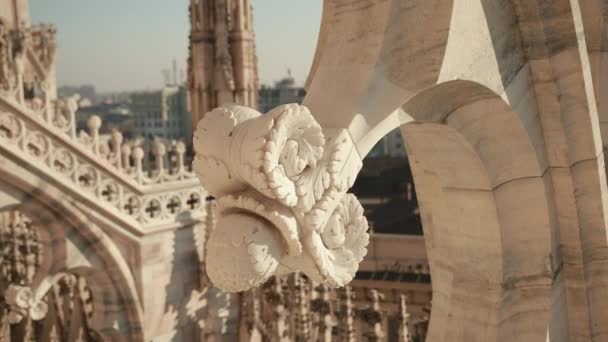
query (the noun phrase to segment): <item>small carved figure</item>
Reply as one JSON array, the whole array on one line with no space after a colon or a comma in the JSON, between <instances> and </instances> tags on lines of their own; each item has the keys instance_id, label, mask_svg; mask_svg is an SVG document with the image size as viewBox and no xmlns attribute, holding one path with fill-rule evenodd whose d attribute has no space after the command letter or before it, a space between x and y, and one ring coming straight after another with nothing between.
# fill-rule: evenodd
<instances>
[{"instance_id":1,"label":"small carved figure","mask_svg":"<svg viewBox=\"0 0 608 342\"><path fill-rule=\"evenodd\" d=\"M57 45L56 36L56 28L54 25L50 25L45 32L45 38L47 42L47 66L50 66L54 61L54 57L55 59Z\"/></svg>"},{"instance_id":2,"label":"small carved figure","mask_svg":"<svg viewBox=\"0 0 608 342\"><path fill-rule=\"evenodd\" d=\"M41 26L39 33L39 40L38 51L40 62L48 67L53 63L56 49L56 29L52 24L47 26Z\"/></svg>"},{"instance_id":3,"label":"small carved figure","mask_svg":"<svg viewBox=\"0 0 608 342\"><path fill-rule=\"evenodd\" d=\"M11 44L8 27L4 21L0 17L0 89L6 91L10 90L10 83L11 74L10 76L11 54Z\"/></svg>"}]
</instances>

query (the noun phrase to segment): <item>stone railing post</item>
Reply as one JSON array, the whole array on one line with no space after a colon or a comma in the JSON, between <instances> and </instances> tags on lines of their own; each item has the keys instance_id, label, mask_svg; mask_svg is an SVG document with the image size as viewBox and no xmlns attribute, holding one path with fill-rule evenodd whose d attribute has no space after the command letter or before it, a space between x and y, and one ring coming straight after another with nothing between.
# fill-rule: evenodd
<instances>
[{"instance_id":1,"label":"stone railing post","mask_svg":"<svg viewBox=\"0 0 608 342\"><path fill-rule=\"evenodd\" d=\"M177 173L180 174L184 171L185 166L184 161L184 156L186 151L186 147L184 143L180 141L176 144L175 150L177 157Z\"/></svg>"},{"instance_id":2,"label":"stone railing post","mask_svg":"<svg viewBox=\"0 0 608 342\"><path fill-rule=\"evenodd\" d=\"M318 330L317 338L315 340L323 342L332 342L332 329L336 324L336 323L333 317L333 310L331 301L329 287L325 284L320 284L314 288L314 292L317 294L315 299L312 300L311 305L311 311L315 312L317 317L316 323Z\"/></svg>"},{"instance_id":3,"label":"stone railing post","mask_svg":"<svg viewBox=\"0 0 608 342\"><path fill-rule=\"evenodd\" d=\"M166 147L163 143L159 141L155 141L152 148L152 152L155 157L155 170L156 174L162 174L164 171L164 158L166 154Z\"/></svg>"},{"instance_id":4,"label":"stone railing post","mask_svg":"<svg viewBox=\"0 0 608 342\"><path fill-rule=\"evenodd\" d=\"M265 294L266 302L270 304L274 319L269 322L269 338L274 341L285 342L291 341L288 332L288 311L285 304L285 296L281 279L275 277L270 280L270 284L266 289Z\"/></svg>"},{"instance_id":5,"label":"stone railing post","mask_svg":"<svg viewBox=\"0 0 608 342\"><path fill-rule=\"evenodd\" d=\"M398 315L399 325L398 335L399 337L399 341L404 342L413 342L409 332L409 318L410 316L408 312L407 305L407 295L401 294L400 297L400 303Z\"/></svg>"},{"instance_id":6,"label":"stone railing post","mask_svg":"<svg viewBox=\"0 0 608 342\"><path fill-rule=\"evenodd\" d=\"M370 303L368 308L361 311L363 317L363 321L366 323L367 327L366 331L364 332L364 336L370 341L381 341L385 335L382 328L382 324L384 317L380 307L380 300L385 297L375 289L370 289L368 295L368 299Z\"/></svg>"},{"instance_id":7,"label":"stone railing post","mask_svg":"<svg viewBox=\"0 0 608 342\"><path fill-rule=\"evenodd\" d=\"M116 130L115 129L112 133L112 147L113 153L115 160L116 166L118 169L122 169L123 165L122 160L123 162L122 153L122 149L123 137L122 133Z\"/></svg>"},{"instance_id":8,"label":"stone railing post","mask_svg":"<svg viewBox=\"0 0 608 342\"><path fill-rule=\"evenodd\" d=\"M136 175L136 179L138 183L142 184L144 175L143 174L143 164L144 152L142 148L140 147L136 147L133 151L133 155L135 167Z\"/></svg>"},{"instance_id":9,"label":"stone railing post","mask_svg":"<svg viewBox=\"0 0 608 342\"><path fill-rule=\"evenodd\" d=\"M91 135L92 145L93 151L95 155L99 155L100 154L99 143L99 130L102 124L102 121L100 117L96 115L92 115L87 121L87 128L88 126L90 137Z\"/></svg>"},{"instance_id":10,"label":"stone railing post","mask_svg":"<svg viewBox=\"0 0 608 342\"><path fill-rule=\"evenodd\" d=\"M307 287L306 281L299 272L298 272L291 275L293 280L294 302L295 307L291 309L295 317L295 341L300 341L302 342L311 340L310 321L309 317L310 311L308 306L309 302L307 291Z\"/></svg>"},{"instance_id":11,"label":"stone railing post","mask_svg":"<svg viewBox=\"0 0 608 342\"><path fill-rule=\"evenodd\" d=\"M68 118L70 127L69 130L69 136L74 139L77 137L76 126L76 113L78 109L78 102L77 104L78 97L76 96L72 96L66 100L66 108L68 112Z\"/></svg>"},{"instance_id":12,"label":"stone railing post","mask_svg":"<svg viewBox=\"0 0 608 342\"><path fill-rule=\"evenodd\" d=\"M355 342L354 320L355 312L353 301L354 295L350 286L346 286L338 290L339 302L339 310L337 314L338 320L339 331L340 341Z\"/></svg>"}]
</instances>

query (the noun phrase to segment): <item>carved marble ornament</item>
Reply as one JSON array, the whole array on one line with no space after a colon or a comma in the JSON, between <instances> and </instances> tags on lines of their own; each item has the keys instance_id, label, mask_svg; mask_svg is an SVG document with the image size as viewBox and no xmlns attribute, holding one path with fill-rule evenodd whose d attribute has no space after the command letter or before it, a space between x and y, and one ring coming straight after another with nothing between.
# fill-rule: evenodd
<instances>
[{"instance_id":1,"label":"carved marble ornament","mask_svg":"<svg viewBox=\"0 0 608 342\"><path fill-rule=\"evenodd\" d=\"M306 107L295 104L281 105L264 115L250 108L234 105L218 108L206 114L200 122L194 135L195 158L193 167L204 187L218 200L218 221L208 240L206 260L207 273L214 285L228 292L243 291L261 284L274 274L279 276L300 270L314 280L336 287L343 286L352 280L365 253L369 238L367 231L368 225L361 206L355 196L346 192L353 184L362 164L360 157L347 131L343 129L323 130Z\"/></svg>"},{"instance_id":2,"label":"carved marble ornament","mask_svg":"<svg viewBox=\"0 0 608 342\"><path fill-rule=\"evenodd\" d=\"M8 317L10 323L15 324L21 321L24 317L28 317L31 319L36 321L44 318L48 310L48 305L42 299L42 297L37 295L33 290L28 287L10 284L5 291L4 296L5 301L9 308L10 309Z\"/></svg>"}]
</instances>

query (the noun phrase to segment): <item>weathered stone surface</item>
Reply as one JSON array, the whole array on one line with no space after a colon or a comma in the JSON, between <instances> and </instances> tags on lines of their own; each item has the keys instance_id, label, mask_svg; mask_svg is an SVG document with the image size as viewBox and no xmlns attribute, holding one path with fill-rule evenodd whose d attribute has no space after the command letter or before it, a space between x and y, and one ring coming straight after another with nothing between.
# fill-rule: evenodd
<instances>
[{"instance_id":1,"label":"weathered stone surface","mask_svg":"<svg viewBox=\"0 0 608 342\"><path fill-rule=\"evenodd\" d=\"M434 297L428 339L433 340L487 341L492 340L552 341L605 340L608 316L602 303L608 300L607 288L606 181L602 151L604 104L605 33L604 6L601 1L438 1L328 1L324 2L322 27L309 81L308 94L304 102L323 129L346 129L362 158L384 134L401 125L417 189L433 283Z\"/></svg>"},{"instance_id":2,"label":"weathered stone surface","mask_svg":"<svg viewBox=\"0 0 608 342\"><path fill-rule=\"evenodd\" d=\"M4 293L13 320L44 317L38 301L26 299L67 272L87 279L93 301L89 327L109 340L236 340L239 296L223 293L208 283L203 267L218 285L234 292L262 284L271 274L282 275L300 270L321 285L317 311L322 312L330 301L323 286L345 286L354 276L367 250L367 226L360 204L348 192L368 151L388 132L401 126L417 190L426 246L396 239L370 248L383 266L399 257L398 248L413 248L402 255L428 260L432 280L433 302L427 337L429 341L603 341L608 339L608 195L603 148L608 145L606 1L596 0L325 0L321 29L304 105L286 105L262 115L252 109L230 105L209 112L199 124L195 176L184 164L184 144L172 151L156 144L154 170L144 170L144 150L126 145L117 132L106 145L99 139L100 118L90 118L88 132L77 135L74 117L76 99L57 100L55 86L55 27L30 27L27 1L0 1L0 209L21 211L40 227L38 241L48 253L28 284ZM257 83L250 10L237 6L233 20L224 20L233 1L216 1L212 14L204 1L192 1L193 57L209 56L213 63L192 62L189 86L198 119L206 110L234 101L253 107ZM264 292L278 321L275 327L254 316L248 334L284 337L286 301L281 281L277 280ZM307 290L299 273L285 285L293 287L298 337L310 338L310 321L305 314ZM381 293L373 290L364 314L368 338L379 339L384 333ZM350 286L338 295L340 336L355 339L353 315L356 305ZM218 202L217 213L205 206L206 191L199 186L196 175ZM25 76L33 77L34 95L24 93ZM164 161L172 152L178 164L170 168ZM407 312L401 312L401 334L404 338ZM362 269L372 272L379 266L363 261ZM320 324L328 338L329 321ZM420 285L416 294L429 290ZM253 296L252 306L262 300Z\"/></svg>"}]
</instances>

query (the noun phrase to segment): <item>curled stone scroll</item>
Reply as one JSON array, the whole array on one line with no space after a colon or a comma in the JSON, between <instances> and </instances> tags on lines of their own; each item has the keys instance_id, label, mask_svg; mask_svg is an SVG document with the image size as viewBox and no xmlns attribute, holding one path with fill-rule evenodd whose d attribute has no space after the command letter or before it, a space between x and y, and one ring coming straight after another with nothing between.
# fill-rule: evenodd
<instances>
[{"instance_id":1,"label":"curled stone scroll","mask_svg":"<svg viewBox=\"0 0 608 342\"><path fill-rule=\"evenodd\" d=\"M306 107L294 103L277 107L264 115L250 108L233 105L216 109L206 114L200 122L194 135L195 158L193 167L204 187L217 198L219 210L218 221L208 241L207 252L207 273L214 284L225 291L234 292L243 291L261 284L273 275L282 275L300 270L315 280L336 287L343 286L352 280L365 253L369 239L367 222L363 214L363 209L355 196L346 192L353 184L362 163L348 132L343 129L323 130Z\"/></svg>"}]
</instances>

